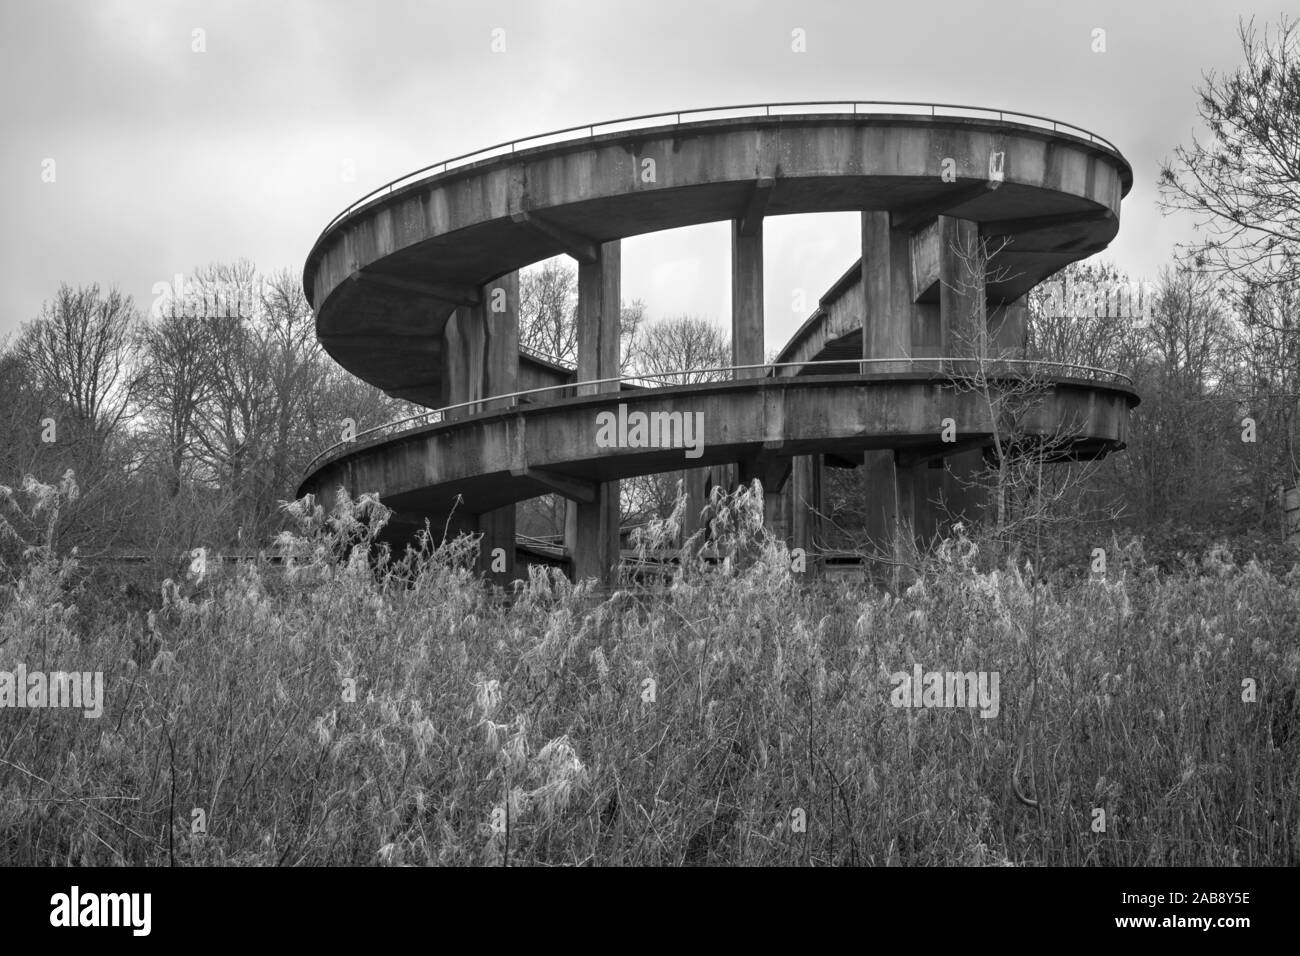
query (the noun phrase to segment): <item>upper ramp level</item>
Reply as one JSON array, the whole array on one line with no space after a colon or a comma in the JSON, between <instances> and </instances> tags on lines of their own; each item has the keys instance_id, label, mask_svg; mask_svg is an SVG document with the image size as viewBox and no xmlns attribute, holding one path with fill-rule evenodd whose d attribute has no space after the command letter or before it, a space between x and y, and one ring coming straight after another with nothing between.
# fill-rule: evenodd
<instances>
[{"instance_id":1,"label":"upper ramp level","mask_svg":"<svg viewBox=\"0 0 1300 956\"><path fill-rule=\"evenodd\" d=\"M920 229L940 214L978 222L981 234L1010 240L990 267L1009 278L988 283L989 301L1014 299L1063 266L1105 247L1117 232L1121 198L1132 188L1132 169L1112 145L1092 134L1038 116L924 104L819 104L724 108L701 113L638 118L547 134L562 141L533 146L522 140L449 161L389 184L339 215L320 236L308 257L303 279L324 348L346 369L390 393L433 408L443 402L442 329L456 308L476 303L486 282L561 252L592 262L602 242L673 228L723 220L746 222L780 214L864 210L888 211L893 229Z\"/></svg>"}]
</instances>

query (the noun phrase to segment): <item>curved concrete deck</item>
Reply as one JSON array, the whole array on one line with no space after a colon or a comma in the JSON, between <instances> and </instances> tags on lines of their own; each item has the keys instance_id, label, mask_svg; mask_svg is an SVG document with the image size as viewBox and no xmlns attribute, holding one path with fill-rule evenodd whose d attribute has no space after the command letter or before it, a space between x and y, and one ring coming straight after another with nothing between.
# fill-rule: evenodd
<instances>
[{"instance_id":1,"label":"curved concrete deck","mask_svg":"<svg viewBox=\"0 0 1300 956\"><path fill-rule=\"evenodd\" d=\"M440 335L454 309L480 301L484 284L521 267L564 252L593 261L603 243L644 233L722 220L756 221L771 215L868 209L888 212L895 230L923 225L941 214L979 223L981 232L1013 240L993 266L1009 268L1015 277L989 287L989 299L1014 299L1062 266L1104 248L1117 232L1120 201L1132 186L1132 170L1119 154L1080 137L1017 123L947 117L813 114L717 120L609 134L508 154L429 177L364 205L325 231L308 256L303 279L323 346L343 367L394 395L431 407L446 401L439 375ZM1001 182L989 180L990 157L1001 153ZM945 181L945 159L951 159L955 181Z\"/></svg>"},{"instance_id":2,"label":"curved concrete deck","mask_svg":"<svg viewBox=\"0 0 1300 956\"><path fill-rule=\"evenodd\" d=\"M517 407L417 428L380 444L364 447L323 464L303 487L325 493L332 487L385 489L384 501L396 510L441 515L457 504L471 514L491 511L521 500L557 492L577 498L593 498L600 483L635 476L746 460L772 472L788 471L793 456L819 452L849 456L873 449L899 449L918 461L989 441L992 433L988 404L980 393L955 390L951 378L921 372L752 379L581 397L554 403ZM1060 377L1051 383L1024 425L1027 434L1061 438L1062 453L1091 458L1125 443L1128 410L1138 398L1127 386ZM636 414L701 415L700 455L687 458L685 442L641 447L600 447L598 417L606 411L618 418L622 405L628 418ZM941 438L944 418L953 419L956 442L946 444ZM995 386L992 399L999 400L1003 392ZM659 437L652 428L646 440Z\"/></svg>"}]
</instances>

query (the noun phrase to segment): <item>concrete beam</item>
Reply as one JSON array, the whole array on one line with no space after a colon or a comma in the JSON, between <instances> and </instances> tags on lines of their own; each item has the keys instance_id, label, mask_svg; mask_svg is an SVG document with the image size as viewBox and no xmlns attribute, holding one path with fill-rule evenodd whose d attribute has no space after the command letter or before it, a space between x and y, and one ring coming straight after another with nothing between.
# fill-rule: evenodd
<instances>
[{"instance_id":1,"label":"concrete beam","mask_svg":"<svg viewBox=\"0 0 1300 956\"><path fill-rule=\"evenodd\" d=\"M987 443L987 439L969 439L955 442L944 446L940 448L900 449L896 451L896 463L901 467L909 468L915 465L923 464L927 465L932 462L942 462L945 458L974 449L982 449Z\"/></svg>"},{"instance_id":2,"label":"concrete beam","mask_svg":"<svg viewBox=\"0 0 1300 956\"><path fill-rule=\"evenodd\" d=\"M951 183L934 198L890 211L891 227L907 231L912 231L932 221L937 217L960 205L984 194L989 188L988 182L976 182L967 184Z\"/></svg>"},{"instance_id":3,"label":"concrete beam","mask_svg":"<svg viewBox=\"0 0 1300 956\"><path fill-rule=\"evenodd\" d=\"M591 238L561 226L534 212L521 211L511 214L512 222L528 226L555 241L563 252L568 254L581 263L596 264L601 256L600 244Z\"/></svg>"},{"instance_id":4,"label":"concrete beam","mask_svg":"<svg viewBox=\"0 0 1300 956\"><path fill-rule=\"evenodd\" d=\"M599 501L600 483L581 479L537 468L525 467L521 469L512 469L513 475L534 481L571 502L593 504Z\"/></svg>"},{"instance_id":5,"label":"concrete beam","mask_svg":"<svg viewBox=\"0 0 1300 956\"><path fill-rule=\"evenodd\" d=\"M923 227L912 235L909 246L910 256L911 294L913 302L932 302L937 300L940 277L940 241L938 220L927 226Z\"/></svg>"},{"instance_id":6,"label":"concrete beam","mask_svg":"<svg viewBox=\"0 0 1300 956\"><path fill-rule=\"evenodd\" d=\"M744 209L738 220L738 231L741 236L750 237L761 234L763 217L774 190L775 180L771 178L761 178L755 181Z\"/></svg>"},{"instance_id":7,"label":"concrete beam","mask_svg":"<svg viewBox=\"0 0 1300 956\"><path fill-rule=\"evenodd\" d=\"M1113 211L1105 207L1092 210L1072 213L1026 217L1016 219L998 220L981 224L980 231L981 235L989 238L1027 235L1082 223L1102 223L1116 219Z\"/></svg>"}]
</instances>

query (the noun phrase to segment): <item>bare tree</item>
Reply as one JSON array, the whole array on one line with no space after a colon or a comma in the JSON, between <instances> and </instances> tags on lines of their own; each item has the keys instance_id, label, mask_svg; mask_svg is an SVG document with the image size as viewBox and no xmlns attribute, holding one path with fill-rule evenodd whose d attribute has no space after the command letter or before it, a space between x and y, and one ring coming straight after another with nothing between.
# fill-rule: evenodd
<instances>
[{"instance_id":1,"label":"bare tree","mask_svg":"<svg viewBox=\"0 0 1300 956\"><path fill-rule=\"evenodd\" d=\"M1043 404L1054 394L1053 376L1089 374L1054 356L1035 356L1039 364L1025 364L1025 341L1005 333L1014 325L1005 305L989 309L985 292L989 284L1002 283L1014 277L1005 269L990 264L1009 241L972 237L952 247L959 267L951 285L957 299L967 307L953 321L951 333L959 357L950 373L955 392L976 395L990 429L984 453L984 467L970 477L954 476L959 483L975 485L988 495L991 511L984 518L985 530L997 550L1014 551L1028 544L1033 545L1036 565L1041 561L1042 538L1049 531L1076 527L1086 518L1075 505L1096 469L1094 462L1073 462L1072 447L1079 436L1080 422L1057 422L1049 432L1042 429ZM1114 510L1109 508L1103 518L1113 520Z\"/></svg>"},{"instance_id":2,"label":"bare tree","mask_svg":"<svg viewBox=\"0 0 1300 956\"><path fill-rule=\"evenodd\" d=\"M44 303L40 316L24 326L14 348L14 355L24 364L36 387L51 397L66 420L61 424L72 425L100 441L115 430L127 413L135 385L130 364L129 337L137 317L132 299L113 289L102 295L97 284L75 288L63 283L53 301Z\"/></svg>"},{"instance_id":3,"label":"bare tree","mask_svg":"<svg viewBox=\"0 0 1300 956\"><path fill-rule=\"evenodd\" d=\"M1154 300L1145 283L1132 280L1110 263L1081 260L1068 265L1049 280L1038 285L1027 295L1026 357L1101 368L1130 369L1141 353L1141 340Z\"/></svg>"},{"instance_id":4,"label":"bare tree","mask_svg":"<svg viewBox=\"0 0 1300 956\"><path fill-rule=\"evenodd\" d=\"M1269 512L1274 508L1279 485L1285 488L1300 482L1300 463L1297 432L1300 427L1300 282L1265 286L1233 287L1231 294L1237 320L1233 328L1228 376L1242 416L1255 420L1259 439L1253 443L1230 441L1234 453L1240 457L1251 490L1252 508L1261 526L1269 523Z\"/></svg>"},{"instance_id":5,"label":"bare tree","mask_svg":"<svg viewBox=\"0 0 1300 956\"><path fill-rule=\"evenodd\" d=\"M210 395L212 384L210 372L213 356L213 338L211 328L206 322L193 320L173 310L140 329L138 344L142 363L139 396L144 438L151 430L161 448L169 496L174 498L179 492L197 443L200 411Z\"/></svg>"},{"instance_id":6,"label":"bare tree","mask_svg":"<svg viewBox=\"0 0 1300 956\"><path fill-rule=\"evenodd\" d=\"M576 365L576 330L577 272L562 256L545 261L539 268L522 271L520 278L519 341L521 346L541 353L562 364Z\"/></svg>"},{"instance_id":7,"label":"bare tree","mask_svg":"<svg viewBox=\"0 0 1300 956\"><path fill-rule=\"evenodd\" d=\"M674 384L686 384L727 379L726 373L706 371L727 366L731 360L730 340L726 330L699 317L683 315L675 318L657 321L646 326L629 363L634 374L650 376L678 372L688 372L667 380Z\"/></svg>"},{"instance_id":8,"label":"bare tree","mask_svg":"<svg viewBox=\"0 0 1300 956\"><path fill-rule=\"evenodd\" d=\"M537 268L523 271L520 276L519 344L523 349L535 351L560 364L573 366L577 364L576 314L578 296L577 270L566 257L555 257L544 262ZM645 303L635 300L629 303L622 303L620 310L620 370L625 371L635 362L637 337L646 317Z\"/></svg>"},{"instance_id":9,"label":"bare tree","mask_svg":"<svg viewBox=\"0 0 1300 956\"><path fill-rule=\"evenodd\" d=\"M730 365L730 343L728 333L719 326L698 317L683 315L656 321L645 326L629 358L627 371L651 379L660 387L727 380L727 373L708 371ZM677 505L678 485L685 472L673 471L634 477L621 482L622 521L626 524L639 524L651 519L668 517Z\"/></svg>"},{"instance_id":10,"label":"bare tree","mask_svg":"<svg viewBox=\"0 0 1300 956\"><path fill-rule=\"evenodd\" d=\"M53 300L45 303L38 318L24 326L11 351L10 368L24 383L18 394L38 400L40 413L29 418L16 450L22 456L21 467L6 480L67 482L79 489L59 511L57 536L62 546L94 551L131 536L139 523L141 502L131 482L139 461L136 445L126 426L137 384L130 345L137 316L132 299L113 290L102 294L97 284L75 288L63 284Z\"/></svg>"},{"instance_id":11,"label":"bare tree","mask_svg":"<svg viewBox=\"0 0 1300 956\"><path fill-rule=\"evenodd\" d=\"M1199 113L1211 135L1205 143L1195 138L1190 147L1177 147L1173 161L1164 164L1160 178L1161 200L1167 210L1188 210L1198 215L1200 240L1184 248L1195 267L1218 270L1269 284L1300 279L1300 33L1295 20L1283 14L1275 32L1266 28L1260 37L1252 21L1238 25L1244 63L1230 75L1207 74L1199 91Z\"/></svg>"}]
</instances>

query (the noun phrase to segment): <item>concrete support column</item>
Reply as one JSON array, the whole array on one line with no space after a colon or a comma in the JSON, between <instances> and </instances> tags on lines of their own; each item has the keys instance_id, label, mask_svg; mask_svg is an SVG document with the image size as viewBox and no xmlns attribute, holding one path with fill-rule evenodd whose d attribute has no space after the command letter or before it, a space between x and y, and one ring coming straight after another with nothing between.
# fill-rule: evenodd
<instances>
[{"instance_id":1,"label":"concrete support column","mask_svg":"<svg viewBox=\"0 0 1300 956\"><path fill-rule=\"evenodd\" d=\"M519 272L512 272L489 283L480 290L482 302L473 308L473 316L481 328L483 337L481 386L475 397L508 394L518 390L518 360ZM512 504L478 515L480 535L479 569L500 583L516 578L516 505ZM511 400L506 399L481 405L482 410L510 407Z\"/></svg>"},{"instance_id":2,"label":"concrete support column","mask_svg":"<svg viewBox=\"0 0 1300 956\"><path fill-rule=\"evenodd\" d=\"M764 280L762 219L742 231L742 220L732 220L731 262L732 268L732 323L731 346L733 365L756 365L765 362ZM735 373L735 378L762 377L762 369L752 369Z\"/></svg>"},{"instance_id":3,"label":"concrete support column","mask_svg":"<svg viewBox=\"0 0 1300 956\"><path fill-rule=\"evenodd\" d=\"M687 469L681 473L684 494L686 498L685 513L682 518L681 537L682 542L702 528L701 511L707 505L709 469L705 468Z\"/></svg>"},{"instance_id":4,"label":"concrete support column","mask_svg":"<svg viewBox=\"0 0 1300 956\"><path fill-rule=\"evenodd\" d=\"M793 457L791 475L787 490L790 503L788 542L791 549L802 548L807 556L807 574L812 575L820 572L822 565L814 556L821 550L820 515L823 506L822 491L822 477L823 463L821 455L801 455Z\"/></svg>"},{"instance_id":5,"label":"concrete support column","mask_svg":"<svg viewBox=\"0 0 1300 956\"><path fill-rule=\"evenodd\" d=\"M582 381L619 376L620 348L621 246L618 240L601 244L596 262L579 262L577 324L577 379ZM603 586L614 582L619 556L619 481L601 483L594 502L568 502L565 542L571 557L575 581L594 576ZM619 391L619 382L610 382L597 386L582 386L578 394Z\"/></svg>"},{"instance_id":6,"label":"concrete support column","mask_svg":"<svg viewBox=\"0 0 1300 956\"><path fill-rule=\"evenodd\" d=\"M894 547L894 537L898 522L898 508L895 455L891 449L864 452L863 477L867 498L864 509L864 530L872 551L877 554L892 554Z\"/></svg>"},{"instance_id":7,"label":"concrete support column","mask_svg":"<svg viewBox=\"0 0 1300 956\"><path fill-rule=\"evenodd\" d=\"M456 309L448 319L443 332L443 404L447 406L456 405L471 401L483 394L483 377L485 334L482 309L478 306L465 306ZM451 409L444 415L449 421L473 414L474 408Z\"/></svg>"},{"instance_id":8,"label":"concrete support column","mask_svg":"<svg viewBox=\"0 0 1300 956\"><path fill-rule=\"evenodd\" d=\"M901 564L910 561L916 553L918 497L918 467L914 464L906 464L898 460L899 456L895 453L895 468L894 466L896 507L893 541L893 559Z\"/></svg>"},{"instance_id":9,"label":"concrete support column","mask_svg":"<svg viewBox=\"0 0 1300 956\"><path fill-rule=\"evenodd\" d=\"M518 275L515 271L481 287L479 304L458 308L446 323L443 342L444 383L446 403L452 405L513 392L518 389ZM456 522L461 531L482 534L477 569L502 583L515 577L516 565L515 534L515 504L489 512L467 516ZM510 401L502 400L455 410L448 417L459 418L495 407L508 407Z\"/></svg>"},{"instance_id":10,"label":"concrete support column","mask_svg":"<svg viewBox=\"0 0 1300 956\"><path fill-rule=\"evenodd\" d=\"M731 351L733 365L758 365L765 361L765 344L763 246L762 218L747 224L739 220L732 220L731 249L731 287L732 309ZM738 484L747 486L756 478L763 479L756 462L738 462ZM733 377L737 379L763 376L762 369L756 369L734 371ZM770 496L773 490L764 488L765 496Z\"/></svg>"},{"instance_id":11,"label":"concrete support column","mask_svg":"<svg viewBox=\"0 0 1300 956\"><path fill-rule=\"evenodd\" d=\"M863 357L871 359L908 358L912 356L913 305L911 291L911 239L904 231L891 229L889 212L863 211L862 218ZM905 371L910 367L906 361L896 364L875 364L868 366L868 371Z\"/></svg>"},{"instance_id":12,"label":"concrete support column","mask_svg":"<svg viewBox=\"0 0 1300 956\"><path fill-rule=\"evenodd\" d=\"M479 308L483 309L484 347L484 395L497 395L508 394L519 390L519 274L516 270L491 282L482 288L483 304ZM510 407L514 401L508 399L485 403L485 410Z\"/></svg>"},{"instance_id":13,"label":"concrete support column","mask_svg":"<svg viewBox=\"0 0 1300 956\"><path fill-rule=\"evenodd\" d=\"M863 357L869 359L900 358L898 363L877 363L866 366L868 373L908 370L912 350L912 275L910 235L891 228L889 212L864 210L862 218ZM894 453L891 449L865 452L863 462L867 492L865 532L876 553L893 555L898 547L899 527L912 525L912 513L900 515L900 507L911 502L911 496L900 502Z\"/></svg>"},{"instance_id":14,"label":"concrete support column","mask_svg":"<svg viewBox=\"0 0 1300 956\"><path fill-rule=\"evenodd\" d=\"M941 242L940 255L940 311L945 355L978 357L980 334L986 330L991 334L985 340L985 361L999 358L999 341L1007 341L1014 336L1015 309L1011 314L1012 327L1002 328L1006 324L990 320L985 314L985 283L984 264L980 259L978 227L973 221L941 216L939 220ZM946 457L943 496L950 518L968 523L978 520L983 514L987 496L978 479L984 468L983 452L977 449Z\"/></svg>"}]
</instances>

